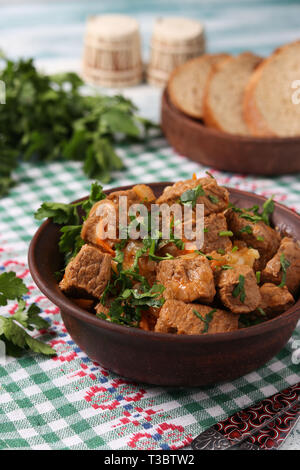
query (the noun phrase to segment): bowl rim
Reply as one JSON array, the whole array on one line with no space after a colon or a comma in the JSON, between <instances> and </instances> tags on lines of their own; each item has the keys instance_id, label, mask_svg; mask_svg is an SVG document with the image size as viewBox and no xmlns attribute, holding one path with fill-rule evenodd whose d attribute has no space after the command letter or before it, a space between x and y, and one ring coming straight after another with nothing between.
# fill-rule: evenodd
<instances>
[{"instance_id":1,"label":"bowl rim","mask_svg":"<svg viewBox=\"0 0 300 470\"><path fill-rule=\"evenodd\" d=\"M222 342L227 341L232 341L248 337L257 336L280 328L286 321L287 317L300 318L300 296L293 306L283 313L262 323L230 332L216 333L208 333L201 335L175 335L150 331L146 331L141 329L117 324L104 320L78 306L62 293L57 291L50 287L40 274L39 269L39 263L35 255L35 248L38 241L50 225L55 225L49 218L40 225L35 233L30 243L28 254L28 262L31 275L34 281L43 294L52 302L61 309L63 313L69 314L77 319L108 331L141 338L142 339L164 340L171 343L175 341L179 344L187 344L200 343L204 344L218 341ZM242 194L262 203L268 199L264 197L251 192L225 186L231 195L238 196ZM297 219L300 227L300 215L282 204L274 201L275 205ZM103 191L108 194L114 191L126 190L132 188L134 184L114 188L110 188ZM153 183L144 183L153 188L163 185L167 186L175 183L162 181ZM77 202L85 200L88 196L78 199L72 202Z\"/></svg>"},{"instance_id":2,"label":"bowl rim","mask_svg":"<svg viewBox=\"0 0 300 470\"><path fill-rule=\"evenodd\" d=\"M183 119L189 122L189 124L199 131L200 128L202 132L216 138L222 138L223 140L232 141L243 143L247 143L266 144L270 143L283 144L300 144L300 136L281 137L276 135L272 136L254 136L248 135L230 134L230 133L221 131L212 127L206 126L201 120L188 115L183 112L179 109L171 102L167 88L165 88L162 95L162 101L165 101L170 108L175 112Z\"/></svg>"}]
</instances>

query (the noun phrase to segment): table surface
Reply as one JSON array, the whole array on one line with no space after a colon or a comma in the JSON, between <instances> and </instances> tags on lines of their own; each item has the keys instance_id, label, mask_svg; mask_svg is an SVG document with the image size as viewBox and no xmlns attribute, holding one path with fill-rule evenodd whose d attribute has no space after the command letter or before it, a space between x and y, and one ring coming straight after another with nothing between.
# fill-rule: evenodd
<instances>
[{"instance_id":1,"label":"table surface","mask_svg":"<svg viewBox=\"0 0 300 470\"><path fill-rule=\"evenodd\" d=\"M300 5L298 1L254 0L231 1L215 0L150 0L81 1L35 1L31 2L13 1L0 1L0 46L10 58L34 56L39 67L48 72L67 70L80 71L80 61L85 22L89 15L107 13L124 13L135 17L139 22L143 40L143 55L146 63L148 57L151 32L155 19L160 16L182 16L196 18L204 22L207 40L207 48L209 52L226 51L236 54L247 49L265 56L280 44L299 38ZM29 242L37 226L32 217L33 212L45 199L68 201L86 194L91 183L83 176L78 163L65 164L55 163L48 166L25 164L16 174L19 184L8 197L0 200L0 269L5 270L10 265L32 288L32 300L46 302L43 312L58 314L53 305L49 305L32 283L26 264L26 253ZM161 400L163 413L169 412L169 417L156 418L160 426L172 426L179 433L182 422L189 433L178 439L176 446L181 447L204 428L235 410L234 406L225 406L220 396L226 393L237 407L242 407L285 386L299 381L299 367L291 364L293 341L298 340L300 332L299 327L285 349L264 368L233 383L214 388L209 391L168 392L148 387L145 392L150 396L169 397ZM201 176L206 168L177 155L163 138L156 138L145 146L138 145L118 148L127 166L125 171L116 174L110 186L129 184L139 181L174 180L187 177L196 171ZM9 360L7 366L0 368L5 393L0 396L0 401L6 410L6 416L0 413L0 424L14 427L15 431L0 433L0 448L13 447L13 443L21 448L89 448L88 442L94 439L85 440L79 432L75 437L59 437L59 424L50 426L58 441L40 441L35 436L41 428L27 422L18 427L15 422L21 423L18 413L18 393L13 389L25 380L26 358L20 361ZM300 176L296 175L268 178L237 175L221 172L213 172L220 183L267 195L275 194L277 200L300 212ZM158 121L161 90L143 84L121 91L138 105L142 115ZM153 423L147 427L141 418L135 418L154 439L149 448L168 448L168 438L159 442L151 430L157 429ZM300 449L300 424L284 444L285 449ZM127 448L123 438L104 438L100 448ZM89 369L89 378L96 373L95 368L68 338L68 343L74 355L79 356ZM59 331L60 341L66 345L66 334L57 314L55 321L51 317L53 331ZM55 403L50 399L36 404L34 409L44 416ZM107 371L97 370L97 379L103 384L119 380L114 376L108 378ZM37 363L43 372L48 371L48 380L51 381L50 362L41 360ZM181 420L181 411L171 412L175 400L186 410ZM106 420L101 426L101 436L105 435L107 424ZM63 351L59 357L65 366L67 357ZM80 412L88 422L92 414ZM28 421L32 408L28 412L23 410ZM132 430L123 433L132 439ZM75 402L73 395L68 395L68 401ZM209 411L205 405L207 399L215 402L209 401ZM108 94L116 90L101 90ZM117 417L125 420L121 412ZM204 410L207 414L206 421L203 417ZM96 425L89 424L96 432ZM145 414L147 409L141 405Z\"/></svg>"}]
</instances>

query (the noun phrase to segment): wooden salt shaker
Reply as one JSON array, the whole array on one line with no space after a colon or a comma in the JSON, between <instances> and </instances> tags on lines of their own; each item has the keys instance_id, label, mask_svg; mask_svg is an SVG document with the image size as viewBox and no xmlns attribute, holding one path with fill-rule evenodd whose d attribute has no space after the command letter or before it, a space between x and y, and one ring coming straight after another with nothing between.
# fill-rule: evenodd
<instances>
[{"instance_id":1,"label":"wooden salt shaker","mask_svg":"<svg viewBox=\"0 0 300 470\"><path fill-rule=\"evenodd\" d=\"M84 79L90 83L106 87L123 87L135 85L142 80L143 68L141 54L141 43L138 22L134 19L124 15L105 15L101 16L93 16L88 19L84 43L83 65L82 70Z\"/></svg>"},{"instance_id":2,"label":"wooden salt shaker","mask_svg":"<svg viewBox=\"0 0 300 470\"><path fill-rule=\"evenodd\" d=\"M202 24L197 21L184 18L177 18L161 18L156 21L151 42L150 58L147 71L147 81L151 84L159 86L165 86L169 76L173 69L190 59L202 55L205 51L205 43L204 30Z\"/></svg>"}]
</instances>

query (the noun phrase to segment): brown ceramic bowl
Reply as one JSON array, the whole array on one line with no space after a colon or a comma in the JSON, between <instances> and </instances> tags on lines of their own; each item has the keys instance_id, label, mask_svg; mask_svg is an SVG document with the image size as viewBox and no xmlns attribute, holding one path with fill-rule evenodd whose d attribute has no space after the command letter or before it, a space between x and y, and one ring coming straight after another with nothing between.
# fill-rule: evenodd
<instances>
[{"instance_id":1,"label":"brown ceramic bowl","mask_svg":"<svg viewBox=\"0 0 300 470\"><path fill-rule=\"evenodd\" d=\"M177 335L156 333L109 323L78 307L61 292L53 274L61 267L61 257L58 249L59 227L47 219L40 227L33 238L29 250L29 265L32 276L39 288L53 303L59 307L66 327L73 339L90 358L116 373L139 382L172 386L205 386L235 379L260 367L274 356L287 342L295 328L300 315L300 300L291 308L281 315L262 324L232 332L216 334L196 335ZM300 216L276 202L272 222L282 231L299 238L300 228ZM229 188L231 202L241 207L250 207L255 204L262 205L266 198L235 189ZM156 195L160 194L164 187L172 183L155 183L150 185ZM128 189L129 185L115 190Z\"/></svg>"},{"instance_id":2,"label":"brown ceramic bowl","mask_svg":"<svg viewBox=\"0 0 300 470\"><path fill-rule=\"evenodd\" d=\"M221 132L212 128L207 127L200 121L187 116L172 105L165 90L162 98L161 121L162 129L171 146L179 153L199 163L221 170L245 174L270 175L276 175L300 172L300 137L287 138L269 137L259 138L248 136L240 136Z\"/></svg>"}]
</instances>

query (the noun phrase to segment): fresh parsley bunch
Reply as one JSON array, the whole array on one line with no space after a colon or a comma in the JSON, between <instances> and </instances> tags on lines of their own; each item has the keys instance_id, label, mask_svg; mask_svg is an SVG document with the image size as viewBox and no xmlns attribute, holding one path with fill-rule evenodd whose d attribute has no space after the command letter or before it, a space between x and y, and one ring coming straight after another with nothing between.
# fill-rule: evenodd
<instances>
[{"instance_id":1,"label":"fresh parsley bunch","mask_svg":"<svg viewBox=\"0 0 300 470\"><path fill-rule=\"evenodd\" d=\"M9 300L18 299L18 307L14 314L8 317L0 315L0 340L5 342L6 347L6 351L9 356L20 357L24 350L30 350L34 352L49 355L54 355L55 351L48 345L32 337L28 332L34 330L35 328L40 329L49 327L48 322L39 316L41 310L36 304L32 304L26 309L26 303L21 297L27 293L27 288L21 279L17 278L14 272L5 272L0 275L0 306L6 306Z\"/></svg>"},{"instance_id":2,"label":"fresh parsley bunch","mask_svg":"<svg viewBox=\"0 0 300 470\"><path fill-rule=\"evenodd\" d=\"M21 160L50 161L59 159L66 160L75 160L83 162L83 169L86 175L106 183L110 180L112 171L123 169L123 164L114 149L114 141L120 137L135 139L144 137L153 123L136 115L137 108L128 100L121 96L84 96L79 92L83 82L76 73L68 73L51 76L40 73L36 68L32 59L14 61L4 58L4 68L0 72L0 79L6 84L6 104L1 106L0 121L0 196L5 195L13 184L12 173Z\"/></svg>"}]
</instances>

